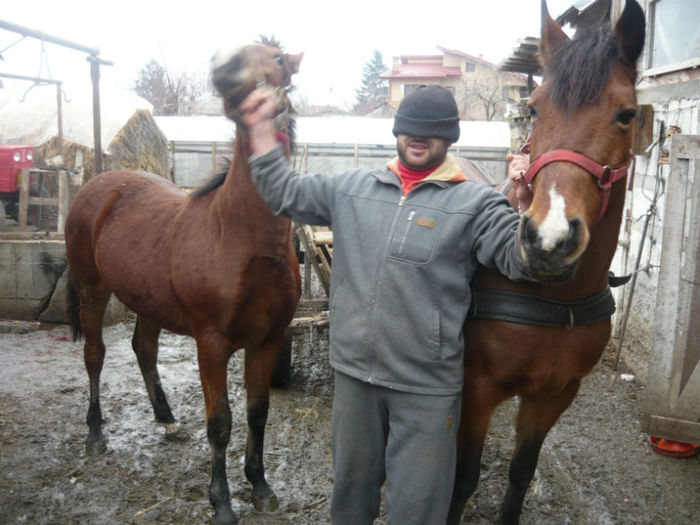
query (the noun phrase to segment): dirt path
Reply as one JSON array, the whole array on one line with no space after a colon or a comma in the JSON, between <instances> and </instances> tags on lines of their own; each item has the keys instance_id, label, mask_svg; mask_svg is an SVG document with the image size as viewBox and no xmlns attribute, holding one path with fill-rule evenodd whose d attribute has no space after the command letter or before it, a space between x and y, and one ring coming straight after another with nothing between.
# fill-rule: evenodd
<instances>
[{"instance_id":1,"label":"dirt path","mask_svg":"<svg viewBox=\"0 0 700 525\"><path fill-rule=\"evenodd\" d=\"M86 434L87 384L80 345L69 341L66 327L24 334L0 334L0 523L83 524L207 523L211 513L207 495L209 479L209 456L194 346L190 339L169 334L161 336L160 370L163 384L183 429L179 438L166 440L162 429L155 424L135 360L129 346L132 326L121 324L106 330L107 357L102 382L102 403L109 448L105 456L85 458L83 442ZM527 497L522 524L655 524L696 525L700 516L700 459L669 459L653 453L639 427L644 391L640 383L617 381L612 392L607 390L610 369L601 364L585 382L580 395L547 439L535 479ZM242 455L245 444L244 409L240 356L230 363L229 391L235 420L229 450L228 474L234 508L241 516L240 524L328 524L329 497L332 483L329 425L332 393L332 373L327 363L326 340L317 338L296 346L292 388L273 391L266 443L266 464L269 480L280 500L280 509L273 515L256 514L249 502L250 488L243 475ZM505 486L508 459L512 446L511 418L515 404L510 402L497 412L485 453L481 483L461 522L479 524L493 523Z\"/></svg>"}]
</instances>

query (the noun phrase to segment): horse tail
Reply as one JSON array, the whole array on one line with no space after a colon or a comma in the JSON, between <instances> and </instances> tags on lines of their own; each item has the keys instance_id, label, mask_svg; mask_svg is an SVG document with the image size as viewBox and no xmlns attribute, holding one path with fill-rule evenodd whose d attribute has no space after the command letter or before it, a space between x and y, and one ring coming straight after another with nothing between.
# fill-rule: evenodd
<instances>
[{"instance_id":1,"label":"horse tail","mask_svg":"<svg viewBox=\"0 0 700 525\"><path fill-rule=\"evenodd\" d=\"M68 318L71 328L73 340L74 342L80 340L83 335L82 327L80 323L80 303L78 295L69 273L67 275L67 291L68 295L67 300L67 310Z\"/></svg>"}]
</instances>

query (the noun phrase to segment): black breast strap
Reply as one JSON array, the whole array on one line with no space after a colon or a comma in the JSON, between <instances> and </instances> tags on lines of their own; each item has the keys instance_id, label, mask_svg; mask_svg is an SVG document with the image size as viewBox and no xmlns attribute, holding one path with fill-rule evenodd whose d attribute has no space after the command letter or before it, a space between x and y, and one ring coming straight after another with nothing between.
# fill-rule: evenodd
<instances>
[{"instance_id":1,"label":"black breast strap","mask_svg":"<svg viewBox=\"0 0 700 525\"><path fill-rule=\"evenodd\" d=\"M610 318L615 311L615 301L608 286L602 292L576 301L558 301L539 296L517 292L487 289L472 289L472 301L469 317L479 319L492 319L528 325L572 328L578 325L587 325Z\"/></svg>"}]
</instances>

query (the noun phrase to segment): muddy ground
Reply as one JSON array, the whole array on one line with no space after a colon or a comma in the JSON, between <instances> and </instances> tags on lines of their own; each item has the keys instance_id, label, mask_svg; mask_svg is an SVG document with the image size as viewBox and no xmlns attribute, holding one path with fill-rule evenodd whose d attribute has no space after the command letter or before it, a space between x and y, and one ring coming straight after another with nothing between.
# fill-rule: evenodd
<instances>
[{"instance_id":1,"label":"muddy ground","mask_svg":"<svg viewBox=\"0 0 700 525\"><path fill-rule=\"evenodd\" d=\"M211 513L208 501L209 456L194 346L190 339L170 334L161 335L160 374L175 413L184 426L178 439L165 439L163 429L154 423L142 380L129 346L132 326L128 323L106 329L105 338L108 350L102 384L102 404L109 450L101 457L85 457L87 386L80 345L70 341L66 326L23 334L0 333L0 524L85 524L208 523ZM695 525L700 522L700 458L674 459L658 455L649 448L648 437L640 432L640 419L645 392L641 383L617 380L611 392L608 388L611 369L601 362L583 384L581 393L548 437L525 506L522 524L654 524ZM276 514L257 514L249 502L250 488L243 475L242 455L245 442L244 408L240 356L231 360L229 378L234 424L229 453L228 473L234 509L241 515L240 524L327 524L332 478L329 427L333 377L328 365L325 333L301 341L295 346L293 384L289 389L273 391L266 441L266 465L269 479L281 502ZM508 403L495 416L484 456L482 479L461 523L493 524L504 489L509 455L512 448L511 424L515 403Z\"/></svg>"}]
</instances>

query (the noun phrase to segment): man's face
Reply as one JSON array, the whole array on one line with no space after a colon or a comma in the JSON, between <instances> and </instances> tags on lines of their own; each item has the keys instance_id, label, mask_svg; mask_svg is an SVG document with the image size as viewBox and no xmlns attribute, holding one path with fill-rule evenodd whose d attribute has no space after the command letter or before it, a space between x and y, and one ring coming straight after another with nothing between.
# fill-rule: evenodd
<instances>
[{"instance_id":1,"label":"man's face","mask_svg":"<svg viewBox=\"0 0 700 525\"><path fill-rule=\"evenodd\" d=\"M430 137L416 137L404 134L398 134L397 139L397 150L400 161L407 168L418 171L430 169L439 165L444 161L450 144L446 139Z\"/></svg>"}]
</instances>

